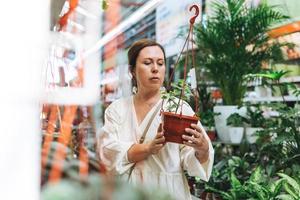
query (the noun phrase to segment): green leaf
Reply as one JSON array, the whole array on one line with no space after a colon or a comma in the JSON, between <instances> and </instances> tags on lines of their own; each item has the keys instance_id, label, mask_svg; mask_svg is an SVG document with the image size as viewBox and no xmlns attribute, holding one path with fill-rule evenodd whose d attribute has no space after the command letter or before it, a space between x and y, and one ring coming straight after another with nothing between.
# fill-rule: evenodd
<instances>
[{"instance_id":1,"label":"green leaf","mask_svg":"<svg viewBox=\"0 0 300 200\"><path fill-rule=\"evenodd\" d=\"M240 182L237 178L233 172L232 172L230 177L231 181L231 187L234 189L238 189L242 187L241 183Z\"/></svg>"},{"instance_id":2,"label":"green leaf","mask_svg":"<svg viewBox=\"0 0 300 200\"><path fill-rule=\"evenodd\" d=\"M285 194L281 194L277 196L276 195L276 199L283 200L295 200L291 195Z\"/></svg>"},{"instance_id":3,"label":"green leaf","mask_svg":"<svg viewBox=\"0 0 300 200\"><path fill-rule=\"evenodd\" d=\"M279 180L274 181L276 182L271 182L270 187L271 194L272 192L274 197L275 196L279 194L281 190L282 186L284 182L284 181L283 179L279 179Z\"/></svg>"},{"instance_id":4,"label":"green leaf","mask_svg":"<svg viewBox=\"0 0 300 200\"><path fill-rule=\"evenodd\" d=\"M262 180L262 175L261 171L262 171L260 166L258 167L257 167L251 176L250 179L251 182L256 182L254 183L258 182L261 182Z\"/></svg>"},{"instance_id":5,"label":"green leaf","mask_svg":"<svg viewBox=\"0 0 300 200\"><path fill-rule=\"evenodd\" d=\"M291 177L287 175L282 173L278 173L278 175L288 181L287 182L287 183L292 186L295 192L300 196L300 183L299 183L294 179Z\"/></svg>"}]
</instances>

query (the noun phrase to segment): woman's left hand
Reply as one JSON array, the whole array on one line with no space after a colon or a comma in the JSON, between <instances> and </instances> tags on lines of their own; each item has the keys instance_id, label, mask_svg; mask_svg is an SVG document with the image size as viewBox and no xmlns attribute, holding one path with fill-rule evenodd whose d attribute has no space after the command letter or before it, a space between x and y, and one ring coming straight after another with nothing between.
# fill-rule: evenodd
<instances>
[{"instance_id":1,"label":"woman's left hand","mask_svg":"<svg viewBox=\"0 0 300 200\"><path fill-rule=\"evenodd\" d=\"M185 130L188 135L184 135L181 137L185 140L183 143L188 146L193 147L195 150L195 154L196 158L201 162L199 163L203 163L207 161L209 156L209 144L207 140L204 136L199 126L195 124L191 124L191 128L186 128Z\"/></svg>"}]
</instances>

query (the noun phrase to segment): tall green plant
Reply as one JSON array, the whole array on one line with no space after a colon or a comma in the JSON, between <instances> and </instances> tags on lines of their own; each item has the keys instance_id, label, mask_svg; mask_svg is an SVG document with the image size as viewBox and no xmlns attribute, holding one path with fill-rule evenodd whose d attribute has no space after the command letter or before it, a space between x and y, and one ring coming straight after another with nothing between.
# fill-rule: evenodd
<instances>
[{"instance_id":1,"label":"tall green plant","mask_svg":"<svg viewBox=\"0 0 300 200\"><path fill-rule=\"evenodd\" d=\"M207 69L209 77L220 87L225 105L240 105L246 90L244 75L251 73L256 73L260 71L262 62L271 60L282 60L282 54L280 48L283 45L276 42L269 43L270 39L267 32L273 24L277 23L287 18L284 15L263 3L256 7L250 7L246 5L245 0L228 0L224 1L217 1L212 5L213 9L213 15L209 17L207 21L200 24L196 29L196 41L199 49L198 58L202 66Z\"/></svg>"}]
</instances>

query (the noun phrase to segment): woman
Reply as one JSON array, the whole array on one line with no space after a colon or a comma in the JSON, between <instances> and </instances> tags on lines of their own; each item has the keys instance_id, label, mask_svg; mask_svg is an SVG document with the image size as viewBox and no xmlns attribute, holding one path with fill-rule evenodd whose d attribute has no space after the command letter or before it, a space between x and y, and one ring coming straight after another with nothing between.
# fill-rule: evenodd
<instances>
[{"instance_id":1,"label":"woman","mask_svg":"<svg viewBox=\"0 0 300 200\"><path fill-rule=\"evenodd\" d=\"M156 111L161 105L161 98L160 89L163 84L165 73L165 52L162 46L154 41L146 39L143 39L134 43L128 51L128 57L130 70L133 77L133 84L137 89L136 93L132 96L126 98L122 98L112 103L105 111L105 123L99 138L99 152L101 160L112 173L117 174L134 184L139 185L163 188L171 194L176 199L192 199L184 172L185 169L192 176L197 176L206 181L209 179L211 172L213 162L214 152L210 141L200 123L191 125L191 128L186 128L186 134L182 138L188 141L181 145L174 143L165 143L163 132L158 128L161 122L161 115ZM187 104L183 104L183 114L188 115L194 115L193 111ZM144 130L147 130L144 142L140 143L139 141L143 134ZM155 118L151 121L152 114ZM149 129L146 128L149 122Z\"/></svg>"}]
</instances>

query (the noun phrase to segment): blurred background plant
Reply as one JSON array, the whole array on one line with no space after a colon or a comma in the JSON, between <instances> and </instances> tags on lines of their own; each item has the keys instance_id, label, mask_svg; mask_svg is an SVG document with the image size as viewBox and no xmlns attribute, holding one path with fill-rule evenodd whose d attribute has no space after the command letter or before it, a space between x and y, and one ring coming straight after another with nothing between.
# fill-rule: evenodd
<instances>
[{"instance_id":1,"label":"blurred background plant","mask_svg":"<svg viewBox=\"0 0 300 200\"><path fill-rule=\"evenodd\" d=\"M95 157L89 155L89 172L87 176L82 176L79 172L79 167L83 164L77 157L76 153L68 147L66 151L67 155L62 164L63 167L61 180L58 182L48 182L49 173L51 172L51 168L55 165L54 155L56 150L59 146L64 147L59 142L52 142L47 164L42 177L42 186L41 199L46 200L81 200L85 199L94 200L106 200L110 199L119 200L149 200L151 199L168 200L172 199L168 192L161 189L153 188L150 186L144 187L134 186L114 176L106 175L104 170L99 163L99 160Z\"/></svg>"},{"instance_id":2,"label":"blurred background plant","mask_svg":"<svg viewBox=\"0 0 300 200\"><path fill-rule=\"evenodd\" d=\"M288 17L277 11L263 2L256 7L247 5L244 0L227 0L225 1L213 1L212 6L213 10L211 15L204 23L200 23L196 30L196 41L199 51L198 58L201 66L205 68L210 79L220 88L224 105L241 105L247 87L244 76L250 73L256 73L260 72L262 63L272 60L276 61L284 59L280 47L287 45L286 43L270 42L270 38L266 33L272 25L288 18Z\"/></svg>"}]
</instances>

